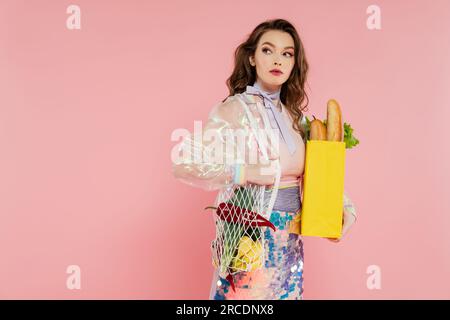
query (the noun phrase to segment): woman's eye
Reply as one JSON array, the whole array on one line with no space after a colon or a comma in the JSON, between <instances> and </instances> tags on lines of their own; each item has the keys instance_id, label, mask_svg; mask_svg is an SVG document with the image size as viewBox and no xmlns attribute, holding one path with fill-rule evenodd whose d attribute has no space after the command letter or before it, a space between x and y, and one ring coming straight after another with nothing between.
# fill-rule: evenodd
<instances>
[{"instance_id":1,"label":"woman's eye","mask_svg":"<svg viewBox=\"0 0 450 320\"><path fill-rule=\"evenodd\" d=\"M263 48L262 51L264 53L268 52L266 51L271 51L271 50L267 48ZM292 56L294 55L289 52L285 52L290 55L287 57L294 57Z\"/></svg>"}]
</instances>

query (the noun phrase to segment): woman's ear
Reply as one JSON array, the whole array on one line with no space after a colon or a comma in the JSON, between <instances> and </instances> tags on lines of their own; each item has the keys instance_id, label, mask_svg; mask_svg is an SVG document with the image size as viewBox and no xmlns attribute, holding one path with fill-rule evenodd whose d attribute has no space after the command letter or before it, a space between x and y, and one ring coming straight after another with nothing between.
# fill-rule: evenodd
<instances>
[{"instance_id":1,"label":"woman's ear","mask_svg":"<svg viewBox=\"0 0 450 320\"><path fill-rule=\"evenodd\" d=\"M249 62L251 66L254 66L254 57L253 56L249 56Z\"/></svg>"}]
</instances>

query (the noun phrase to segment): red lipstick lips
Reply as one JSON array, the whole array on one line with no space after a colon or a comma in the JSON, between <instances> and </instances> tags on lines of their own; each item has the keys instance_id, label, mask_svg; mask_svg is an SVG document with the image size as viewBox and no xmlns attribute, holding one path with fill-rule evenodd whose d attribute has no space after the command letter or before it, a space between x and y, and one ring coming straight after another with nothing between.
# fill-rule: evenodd
<instances>
[{"instance_id":1,"label":"red lipstick lips","mask_svg":"<svg viewBox=\"0 0 450 320\"><path fill-rule=\"evenodd\" d=\"M278 69L273 69L269 71L274 75L278 76L282 74L282 71Z\"/></svg>"}]
</instances>

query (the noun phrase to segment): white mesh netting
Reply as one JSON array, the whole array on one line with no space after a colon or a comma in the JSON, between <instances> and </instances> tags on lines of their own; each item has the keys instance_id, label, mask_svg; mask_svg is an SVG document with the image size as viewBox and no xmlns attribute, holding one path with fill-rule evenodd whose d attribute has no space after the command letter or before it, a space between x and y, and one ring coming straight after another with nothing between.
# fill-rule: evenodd
<instances>
[{"instance_id":1,"label":"white mesh netting","mask_svg":"<svg viewBox=\"0 0 450 320\"><path fill-rule=\"evenodd\" d=\"M249 184L245 186L238 186L228 189L230 191L221 193L217 200L218 206L213 208L215 212L214 216L214 220L216 228L216 237L212 242L211 247L212 251L213 265L219 269L219 273L224 277L229 274L233 274L240 271L252 271L261 268L264 260L264 252L263 248L265 227L269 227L275 230L274 225L265 217L268 210L271 191L267 191L264 186L254 185Z\"/></svg>"}]
</instances>

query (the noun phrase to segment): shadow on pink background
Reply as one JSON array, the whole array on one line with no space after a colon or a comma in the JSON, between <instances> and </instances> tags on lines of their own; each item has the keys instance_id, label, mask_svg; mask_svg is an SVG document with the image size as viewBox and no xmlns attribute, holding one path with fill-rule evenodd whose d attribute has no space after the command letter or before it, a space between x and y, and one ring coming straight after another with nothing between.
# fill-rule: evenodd
<instances>
[{"instance_id":1,"label":"shadow on pink background","mask_svg":"<svg viewBox=\"0 0 450 320\"><path fill-rule=\"evenodd\" d=\"M305 239L304 299L411 299L450 298L450 204L449 200L450 158L447 123L450 116L450 1L279 1L160 1L42 1L36 2L7 0L0 3L0 209L0 299L208 299L213 269L209 248L214 232L213 220L202 208L211 204L216 194L182 184L172 177L170 153L176 142L170 140L172 131L178 128L193 129L194 120L205 120L210 108L228 95L225 80L231 74L234 50L258 23L270 18L285 18L295 25L304 43L310 67L308 86L310 100L308 116L325 117L327 99L335 97L342 105L344 120L351 123L360 142L358 147L347 151L345 187L357 207L358 221L339 245L316 237ZM366 8L373 3L381 8L382 30L368 30ZM81 7L81 30L66 29L67 8L71 3ZM66 269L73 264L81 268L81 289L68 289ZM381 289L371 290L367 287L370 265L381 269Z\"/></svg>"}]
</instances>

